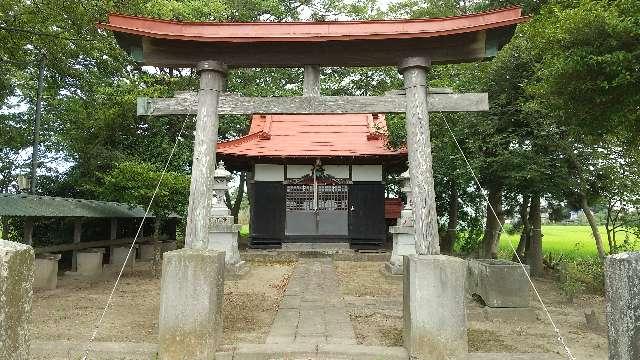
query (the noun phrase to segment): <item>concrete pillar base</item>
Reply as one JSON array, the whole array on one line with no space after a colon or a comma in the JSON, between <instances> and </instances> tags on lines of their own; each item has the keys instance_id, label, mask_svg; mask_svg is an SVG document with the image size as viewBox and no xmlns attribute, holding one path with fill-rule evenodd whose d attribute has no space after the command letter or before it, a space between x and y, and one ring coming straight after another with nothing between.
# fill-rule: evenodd
<instances>
[{"instance_id":1,"label":"concrete pillar base","mask_svg":"<svg viewBox=\"0 0 640 360\"><path fill-rule=\"evenodd\" d=\"M30 358L30 329L34 273L34 249L30 246L10 241L0 240L0 359L7 360L25 360Z\"/></svg>"},{"instance_id":2,"label":"concrete pillar base","mask_svg":"<svg viewBox=\"0 0 640 360\"><path fill-rule=\"evenodd\" d=\"M238 232L242 225L232 224L221 224L213 223L209 232L208 249L211 250L220 251L225 253L225 267L230 274L237 274L242 271L244 262L241 260L238 247ZM229 216L231 222L234 218Z\"/></svg>"},{"instance_id":3,"label":"concrete pillar base","mask_svg":"<svg viewBox=\"0 0 640 360\"><path fill-rule=\"evenodd\" d=\"M139 247L139 261L152 261L154 257L154 245L152 244L140 244ZM160 243L159 246L163 246ZM161 251L162 253L162 248Z\"/></svg>"},{"instance_id":4,"label":"concrete pillar base","mask_svg":"<svg viewBox=\"0 0 640 360\"><path fill-rule=\"evenodd\" d=\"M159 327L159 360L176 360L180 359L207 360L214 359L216 350L222 339L222 311L224 287L224 252L201 249L181 249L164 254L161 285Z\"/></svg>"},{"instance_id":5,"label":"concrete pillar base","mask_svg":"<svg viewBox=\"0 0 640 360\"><path fill-rule=\"evenodd\" d=\"M94 248L92 249L88 249L82 250L77 252L77 271L73 272L66 272L65 275L78 276L84 277L93 278L97 277L101 275L103 271L103 259L105 248Z\"/></svg>"},{"instance_id":6,"label":"concrete pillar base","mask_svg":"<svg viewBox=\"0 0 640 360\"><path fill-rule=\"evenodd\" d=\"M393 226L388 229L393 235L393 248L389 263L386 264L386 268L389 273L393 275L400 275L404 274L403 263L403 256L416 254L415 247L415 238L413 226Z\"/></svg>"},{"instance_id":7,"label":"concrete pillar base","mask_svg":"<svg viewBox=\"0 0 640 360\"><path fill-rule=\"evenodd\" d=\"M465 289L466 261L458 258L442 255L410 255L404 257L404 287L403 291L404 317L403 335L405 347L409 353L411 359L422 360L442 360L465 359L468 351L465 306Z\"/></svg>"},{"instance_id":8,"label":"concrete pillar base","mask_svg":"<svg viewBox=\"0 0 640 360\"><path fill-rule=\"evenodd\" d=\"M126 258L127 263L127 267L133 267L135 263L136 252L138 245L134 245L134 249L132 250L131 254L127 260L127 257L130 247L131 246L111 247L110 252L109 264L111 268L122 268Z\"/></svg>"},{"instance_id":9,"label":"concrete pillar base","mask_svg":"<svg viewBox=\"0 0 640 360\"><path fill-rule=\"evenodd\" d=\"M640 252L630 252L613 255L606 257L604 265L605 275L605 310L607 321L609 348L609 360L635 360L640 359Z\"/></svg>"},{"instance_id":10,"label":"concrete pillar base","mask_svg":"<svg viewBox=\"0 0 640 360\"><path fill-rule=\"evenodd\" d=\"M61 254L40 254L35 260L34 288L43 289L55 289L57 285L58 263L61 257Z\"/></svg>"}]
</instances>

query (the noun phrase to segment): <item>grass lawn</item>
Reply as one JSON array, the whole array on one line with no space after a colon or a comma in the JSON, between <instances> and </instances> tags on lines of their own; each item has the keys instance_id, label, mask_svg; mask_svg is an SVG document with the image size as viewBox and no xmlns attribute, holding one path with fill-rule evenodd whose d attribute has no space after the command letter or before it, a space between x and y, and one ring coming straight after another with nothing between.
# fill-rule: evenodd
<instances>
[{"instance_id":1,"label":"grass lawn","mask_svg":"<svg viewBox=\"0 0 640 360\"><path fill-rule=\"evenodd\" d=\"M243 224L240 230L240 236L241 236L245 237L249 235L249 225L247 224Z\"/></svg>"},{"instance_id":2,"label":"grass lawn","mask_svg":"<svg viewBox=\"0 0 640 360\"><path fill-rule=\"evenodd\" d=\"M597 256L597 248L590 227L586 225L542 225L543 241L543 252L562 256L567 259L578 259ZM508 241L511 241L514 247L518 245L520 234L511 235L504 233L501 238L500 251L504 253L513 253ZM608 252L608 245L606 239L606 231L602 225L599 229L602 236L605 249Z\"/></svg>"}]
</instances>

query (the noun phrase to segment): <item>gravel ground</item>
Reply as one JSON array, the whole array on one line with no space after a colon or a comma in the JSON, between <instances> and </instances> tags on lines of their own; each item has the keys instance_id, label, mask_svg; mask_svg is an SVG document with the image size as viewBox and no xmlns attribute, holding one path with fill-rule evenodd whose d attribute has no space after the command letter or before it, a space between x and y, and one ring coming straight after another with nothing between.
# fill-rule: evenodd
<instances>
[{"instance_id":1,"label":"gravel ground","mask_svg":"<svg viewBox=\"0 0 640 360\"><path fill-rule=\"evenodd\" d=\"M34 341L67 340L77 342L82 342L88 339L105 304L114 282L115 273L100 280L91 282L61 277L56 290L36 290L34 294L32 322L32 332ZM293 263L261 263L249 263L251 271L241 279L225 281L224 326L224 344L232 344L238 342L263 343L276 313L279 302L293 267ZM149 263L137 263L133 271L125 273L114 296L112 304L96 337L97 342L157 342L160 282L151 275Z\"/></svg>"},{"instance_id":2,"label":"gravel ground","mask_svg":"<svg viewBox=\"0 0 640 360\"><path fill-rule=\"evenodd\" d=\"M344 296L347 303L358 343L370 345L402 346L402 281L395 278L389 278L381 272L384 262L358 262L340 261L335 263ZM539 352L562 353L553 330L536 298L531 295L530 304L538 319L528 321L521 319L509 321L498 320L488 321L468 321L469 351L474 352L522 352ZM587 329L584 312L594 310L600 323L604 323L604 311L603 298L599 296L587 295L579 297L572 303L568 303L551 280L535 280L536 286L547 305L553 318L576 358L583 359L607 359L607 338L603 331L591 331ZM478 319L469 315L481 311L481 305L470 300L467 306L468 318Z\"/></svg>"}]
</instances>

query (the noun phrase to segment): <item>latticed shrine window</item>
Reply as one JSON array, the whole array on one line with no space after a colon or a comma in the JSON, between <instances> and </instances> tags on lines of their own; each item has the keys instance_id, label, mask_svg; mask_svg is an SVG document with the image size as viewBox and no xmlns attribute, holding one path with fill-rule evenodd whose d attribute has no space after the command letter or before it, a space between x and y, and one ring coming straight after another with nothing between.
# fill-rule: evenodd
<instances>
[{"instance_id":1,"label":"latticed shrine window","mask_svg":"<svg viewBox=\"0 0 640 360\"><path fill-rule=\"evenodd\" d=\"M348 210L348 185L318 185L318 210Z\"/></svg>"},{"instance_id":2,"label":"latticed shrine window","mask_svg":"<svg viewBox=\"0 0 640 360\"><path fill-rule=\"evenodd\" d=\"M314 200L314 196L313 185L309 184L298 184L294 185L286 185L286 210L314 210L313 202Z\"/></svg>"}]
</instances>

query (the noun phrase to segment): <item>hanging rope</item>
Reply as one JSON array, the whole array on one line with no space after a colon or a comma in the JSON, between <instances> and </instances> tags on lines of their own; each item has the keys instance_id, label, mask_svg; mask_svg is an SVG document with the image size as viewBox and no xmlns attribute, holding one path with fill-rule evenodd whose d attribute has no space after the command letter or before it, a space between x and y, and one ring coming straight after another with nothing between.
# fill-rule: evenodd
<instances>
[{"instance_id":1,"label":"hanging rope","mask_svg":"<svg viewBox=\"0 0 640 360\"><path fill-rule=\"evenodd\" d=\"M527 270L510 239L509 244L525 274L536 296L548 318L554 330L557 337L557 340L562 346L569 360L576 360L565 341L551 315L547 307L541 297ZM481 185L466 156L458 142L454 134L445 117L443 117L446 126L454 141L468 168L472 175L474 180L480 189L484 190ZM492 213L496 218L500 227L500 233L504 231L503 225L500 221L495 210L491 204L485 191L481 191Z\"/></svg>"},{"instance_id":2,"label":"hanging rope","mask_svg":"<svg viewBox=\"0 0 640 360\"><path fill-rule=\"evenodd\" d=\"M82 360L87 360L89 354L91 350L91 346L96 336L106 314L110 306L116 289L119 283L121 277L127 264L128 260L132 253L134 247L143 227L145 221L150 211L150 209L164 177L169 164L175 152L178 143L181 139L181 136L188 118L185 118L181 128L168 158L165 164L160 177L145 212L129 250L111 291L106 304L90 338L87 343Z\"/></svg>"}]
</instances>

